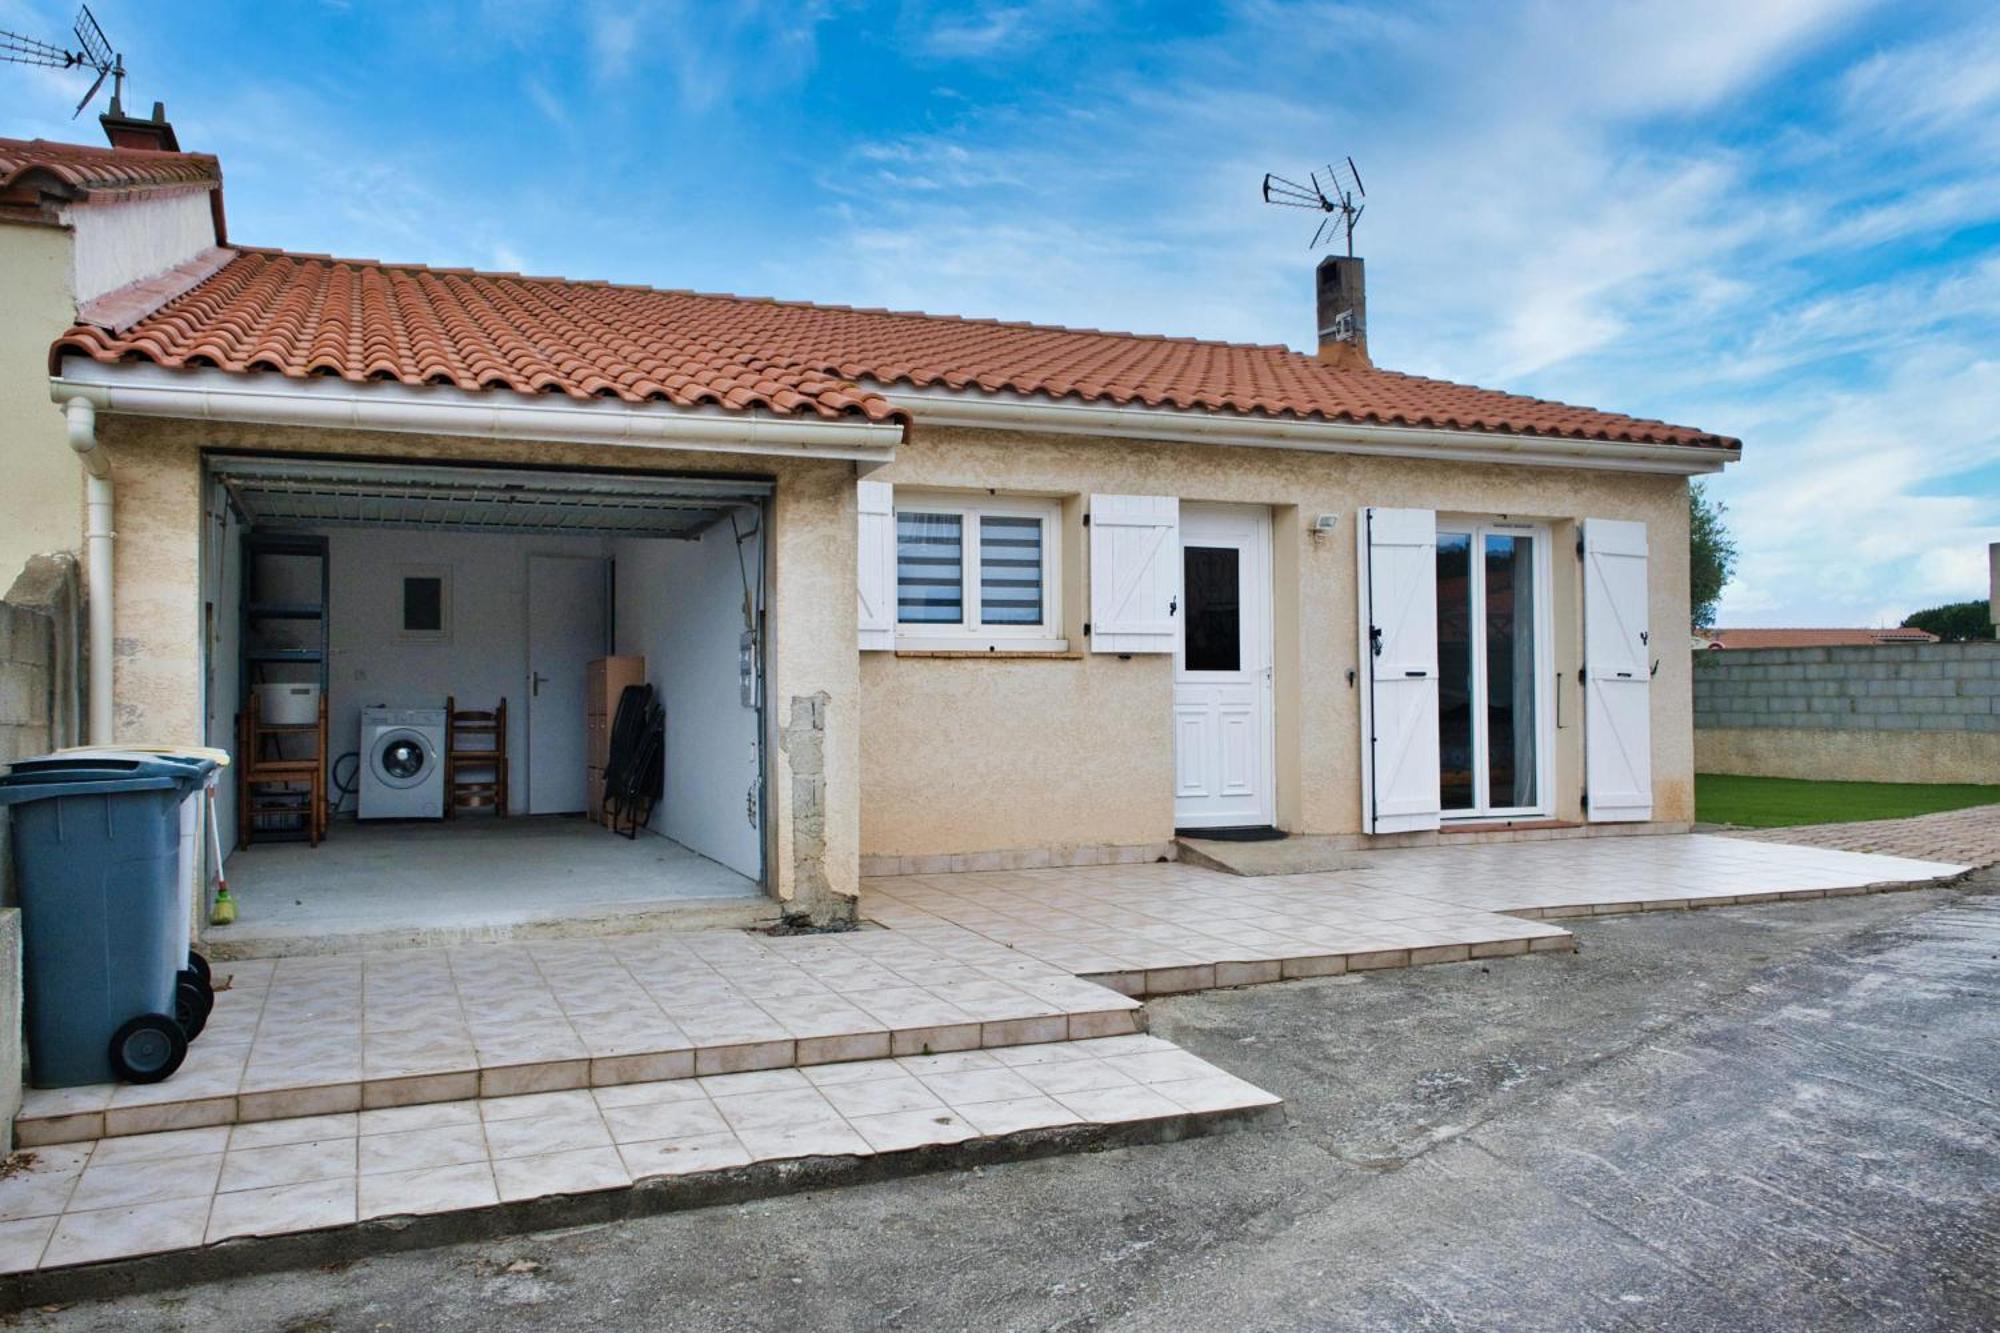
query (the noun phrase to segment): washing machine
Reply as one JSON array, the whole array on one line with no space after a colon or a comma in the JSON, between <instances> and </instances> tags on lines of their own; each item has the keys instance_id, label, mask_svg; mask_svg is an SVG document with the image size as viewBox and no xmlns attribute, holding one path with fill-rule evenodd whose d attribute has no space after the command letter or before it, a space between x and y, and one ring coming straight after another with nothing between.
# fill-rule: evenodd
<instances>
[{"instance_id":1,"label":"washing machine","mask_svg":"<svg viewBox=\"0 0 2000 1333\"><path fill-rule=\"evenodd\" d=\"M361 717L361 754L358 817L362 819L387 818L442 818L444 811L444 749L446 738L446 714L444 709L364 708Z\"/></svg>"}]
</instances>

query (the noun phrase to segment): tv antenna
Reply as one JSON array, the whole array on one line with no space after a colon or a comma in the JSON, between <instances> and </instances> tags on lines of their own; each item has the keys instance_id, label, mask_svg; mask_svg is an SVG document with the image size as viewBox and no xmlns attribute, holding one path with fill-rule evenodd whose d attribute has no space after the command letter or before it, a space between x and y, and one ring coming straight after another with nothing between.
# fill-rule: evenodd
<instances>
[{"instance_id":1,"label":"tv antenna","mask_svg":"<svg viewBox=\"0 0 2000 1333\"><path fill-rule=\"evenodd\" d=\"M1347 255L1352 258L1354 229L1366 205L1356 203L1357 198L1365 199L1365 190L1351 156L1345 158L1345 174L1331 164L1325 168L1326 179L1323 184L1318 172L1309 173L1309 187L1268 172L1263 180L1263 199L1268 204L1317 210L1324 214L1308 248L1317 247L1330 227L1338 226L1345 231Z\"/></svg>"},{"instance_id":2,"label":"tv antenna","mask_svg":"<svg viewBox=\"0 0 2000 1333\"><path fill-rule=\"evenodd\" d=\"M113 100L115 104L122 99L122 86L125 73L121 55L113 51L103 31L87 6L80 9L72 30L79 49L72 50L9 31L0 30L0 61L61 69L88 68L97 71L97 78L75 109L73 120L92 101L108 77L114 81Z\"/></svg>"}]
</instances>

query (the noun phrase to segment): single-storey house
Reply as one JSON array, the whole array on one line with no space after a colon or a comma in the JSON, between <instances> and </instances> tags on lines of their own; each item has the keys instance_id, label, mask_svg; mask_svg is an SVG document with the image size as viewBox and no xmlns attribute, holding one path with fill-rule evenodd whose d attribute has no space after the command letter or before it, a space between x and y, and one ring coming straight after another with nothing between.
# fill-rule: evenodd
<instances>
[{"instance_id":1,"label":"single-storey house","mask_svg":"<svg viewBox=\"0 0 2000 1333\"><path fill-rule=\"evenodd\" d=\"M506 699L511 812L567 816L597 799L588 747L615 704L595 696L623 659L664 711L659 798L632 848L671 899L674 876L721 875L815 923L850 921L866 874L1108 863L1173 857L1181 833L1324 835L1362 845L1467 834L1685 825L1693 816L1690 657L1677 649L1688 622L1688 480L1738 458L1738 441L1702 430L1395 373L1371 364L1360 259L1328 257L1299 291L1322 333L1309 351L328 257L251 246L161 222L183 245L84 307L47 350L47 388L93 481L91 599L107 616L89 685L93 739L242 741L245 711L270 682L316 683L327 707L324 843L268 849L300 874L349 838L374 838L368 893L404 874L403 901L421 903L448 874L393 841L451 834L448 869L497 883L525 843L498 840L499 820L343 822L353 782L394 780L395 752L366 753L384 712ZM314 553L304 577L262 583L252 566L289 542ZM541 889L556 911L590 888L552 872Z\"/></svg>"}]
</instances>

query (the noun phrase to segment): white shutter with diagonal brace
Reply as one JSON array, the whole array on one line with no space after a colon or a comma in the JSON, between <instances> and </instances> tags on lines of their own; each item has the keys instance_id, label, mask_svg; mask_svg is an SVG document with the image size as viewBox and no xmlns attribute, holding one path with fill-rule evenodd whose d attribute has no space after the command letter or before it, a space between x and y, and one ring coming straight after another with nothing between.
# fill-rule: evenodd
<instances>
[{"instance_id":1,"label":"white shutter with diagonal brace","mask_svg":"<svg viewBox=\"0 0 2000 1333\"><path fill-rule=\"evenodd\" d=\"M866 651L894 650L897 610L896 550L893 487L890 483L862 480L857 483L858 519L857 544L857 625L860 650Z\"/></svg>"},{"instance_id":2,"label":"white shutter with diagonal brace","mask_svg":"<svg viewBox=\"0 0 2000 1333\"><path fill-rule=\"evenodd\" d=\"M1177 643L1181 574L1178 497L1091 495L1089 516L1090 530L1091 650L1122 654L1174 652Z\"/></svg>"},{"instance_id":3,"label":"white shutter with diagonal brace","mask_svg":"<svg viewBox=\"0 0 2000 1333\"><path fill-rule=\"evenodd\" d=\"M1366 508L1357 526L1362 708L1363 828L1373 834L1438 829L1441 819L1435 512L1422 509Z\"/></svg>"},{"instance_id":4,"label":"white shutter with diagonal brace","mask_svg":"<svg viewBox=\"0 0 2000 1333\"><path fill-rule=\"evenodd\" d=\"M1592 822L1640 822L1652 818L1650 746L1651 673L1646 525L1642 522L1587 518L1583 522L1584 562L1584 607L1585 767L1587 818Z\"/></svg>"}]
</instances>

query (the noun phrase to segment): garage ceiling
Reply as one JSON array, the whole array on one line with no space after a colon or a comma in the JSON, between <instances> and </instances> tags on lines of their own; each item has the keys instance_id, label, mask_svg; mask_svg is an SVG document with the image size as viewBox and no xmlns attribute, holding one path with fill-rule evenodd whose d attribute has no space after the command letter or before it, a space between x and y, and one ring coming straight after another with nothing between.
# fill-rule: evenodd
<instances>
[{"instance_id":1,"label":"garage ceiling","mask_svg":"<svg viewBox=\"0 0 2000 1333\"><path fill-rule=\"evenodd\" d=\"M343 461L222 457L211 459L211 468L249 524L267 528L366 526L519 534L578 534L691 539L738 506L759 504L773 489L768 482L701 477L550 472L466 467L357 463Z\"/></svg>"}]
</instances>

